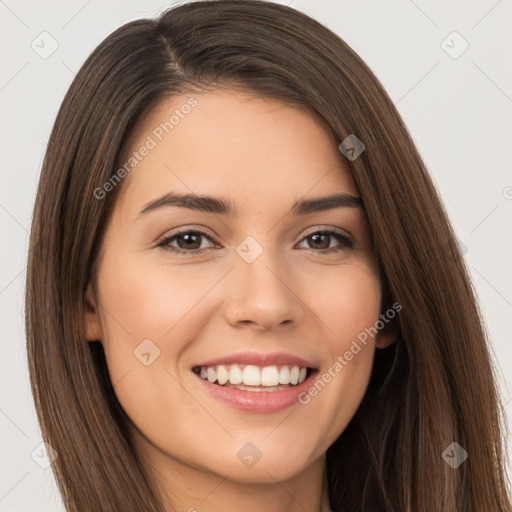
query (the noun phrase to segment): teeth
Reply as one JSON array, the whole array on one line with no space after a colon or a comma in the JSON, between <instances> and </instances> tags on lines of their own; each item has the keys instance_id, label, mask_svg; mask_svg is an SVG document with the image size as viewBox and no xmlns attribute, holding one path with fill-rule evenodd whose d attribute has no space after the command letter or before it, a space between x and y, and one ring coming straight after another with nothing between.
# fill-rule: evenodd
<instances>
[{"instance_id":1,"label":"teeth","mask_svg":"<svg viewBox=\"0 0 512 512\"><path fill-rule=\"evenodd\" d=\"M261 376L260 371L258 367L253 365L247 365L243 371L243 382L245 385L260 386L261 384Z\"/></svg>"},{"instance_id":2,"label":"teeth","mask_svg":"<svg viewBox=\"0 0 512 512\"><path fill-rule=\"evenodd\" d=\"M290 374L290 383L294 385L295 385L298 383L300 370L299 371L299 367L295 366L293 367L292 368Z\"/></svg>"},{"instance_id":3,"label":"teeth","mask_svg":"<svg viewBox=\"0 0 512 512\"><path fill-rule=\"evenodd\" d=\"M282 366L279 368L276 366L259 367L254 365L246 365L241 368L240 365L219 365L211 367L201 367L199 371L200 377L212 383L216 382L220 385L230 384L231 385L240 385L240 389L246 386L263 387L274 387L282 385L296 385L302 383L307 377L307 367L291 366Z\"/></svg>"},{"instance_id":4,"label":"teeth","mask_svg":"<svg viewBox=\"0 0 512 512\"><path fill-rule=\"evenodd\" d=\"M271 366L269 367L264 367L261 371L261 385L266 386L275 386L279 384L279 374L276 366Z\"/></svg>"},{"instance_id":5,"label":"teeth","mask_svg":"<svg viewBox=\"0 0 512 512\"><path fill-rule=\"evenodd\" d=\"M290 382L290 370L288 366L283 366L280 371L279 374L279 380L280 384L289 384Z\"/></svg>"},{"instance_id":6,"label":"teeth","mask_svg":"<svg viewBox=\"0 0 512 512\"><path fill-rule=\"evenodd\" d=\"M238 365L232 365L230 369L229 376L229 382L234 385L241 384L243 381L243 375L242 371Z\"/></svg>"},{"instance_id":7,"label":"teeth","mask_svg":"<svg viewBox=\"0 0 512 512\"><path fill-rule=\"evenodd\" d=\"M224 366L220 364L217 368L217 378L219 385L223 385L228 381L230 376L228 372Z\"/></svg>"},{"instance_id":8,"label":"teeth","mask_svg":"<svg viewBox=\"0 0 512 512\"><path fill-rule=\"evenodd\" d=\"M214 383L217 379L217 374L215 369L213 368L208 368L207 371L207 378L209 382Z\"/></svg>"}]
</instances>

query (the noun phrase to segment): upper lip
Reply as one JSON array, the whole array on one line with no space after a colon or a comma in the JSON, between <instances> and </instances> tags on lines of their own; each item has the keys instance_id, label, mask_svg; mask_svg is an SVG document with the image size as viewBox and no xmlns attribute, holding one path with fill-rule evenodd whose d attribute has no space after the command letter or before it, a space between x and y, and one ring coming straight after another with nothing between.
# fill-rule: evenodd
<instances>
[{"instance_id":1,"label":"upper lip","mask_svg":"<svg viewBox=\"0 0 512 512\"><path fill-rule=\"evenodd\" d=\"M305 359L289 353L281 352L266 353L248 352L229 354L194 365L198 367L208 367L225 364L239 364L261 366L261 367L275 365L286 365L312 368L316 368L315 364Z\"/></svg>"}]
</instances>

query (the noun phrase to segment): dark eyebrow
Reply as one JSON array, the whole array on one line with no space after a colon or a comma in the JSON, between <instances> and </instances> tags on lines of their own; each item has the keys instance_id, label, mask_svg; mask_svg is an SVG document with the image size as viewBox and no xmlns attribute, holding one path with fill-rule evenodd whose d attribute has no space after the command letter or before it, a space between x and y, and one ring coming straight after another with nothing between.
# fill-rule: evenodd
<instances>
[{"instance_id":1,"label":"dark eyebrow","mask_svg":"<svg viewBox=\"0 0 512 512\"><path fill-rule=\"evenodd\" d=\"M239 217L239 211L237 206L230 201L225 199L208 196L203 196L192 194L178 194L174 192L170 192L159 198L146 204L138 215L138 219L145 214L165 206L174 206L211 213L221 214L233 217ZM345 193L340 193L329 196L317 198L301 200L294 204L291 210L292 214L297 215L303 215L326 210L342 207L357 208L362 207L362 202L361 198Z\"/></svg>"},{"instance_id":2,"label":"dark eyebrow","mask_svg":"<svg viewBox=\"0 0 512 512\"><path fill-rule=\"evenodd\" d=\"M345 193L340 193L329 196L304 200L299 201L294 204L291 211L295 215L302 215L337 208L341 207L358 208L362 208L363 204L361 198Z\"/></svg>"}]
</instances>

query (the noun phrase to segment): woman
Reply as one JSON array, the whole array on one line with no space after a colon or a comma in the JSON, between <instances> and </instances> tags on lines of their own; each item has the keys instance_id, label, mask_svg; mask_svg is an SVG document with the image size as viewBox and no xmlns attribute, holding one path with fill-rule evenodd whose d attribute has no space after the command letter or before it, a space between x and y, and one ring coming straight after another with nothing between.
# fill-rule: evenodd
<instances>
[{"instance_id":1,"label":"woman","mask_svg":"<svg viewBox=\"0 0 512 512\"><path fill-rule=\"evenodd\" d=\"M50 139L38 191L31 234L26 299L28 349L32 387L45 440L59 453L53 467L67 510L331 511L509 511L502 449L499 396L476 302L449 222L424 165L394 105L370 70L341 39L314 20L289 8L261 1L224 0L186 4L169 10L156 19L127 23L101 43L78 73L63 102Z\"/></svg>"}]
</instances>

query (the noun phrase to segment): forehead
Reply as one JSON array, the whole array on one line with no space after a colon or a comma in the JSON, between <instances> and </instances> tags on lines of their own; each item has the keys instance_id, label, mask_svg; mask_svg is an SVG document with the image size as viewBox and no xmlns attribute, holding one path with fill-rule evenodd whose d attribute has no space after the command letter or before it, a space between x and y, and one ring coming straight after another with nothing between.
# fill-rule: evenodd
<instances>
[{"instance_id":1,"label":"forehead","mask_svg":"<svg viewBox=\"0 0 512 512\"><path fill-rule=\"evenodd\" d=\"M140 123L130 140L123 159L134 164L124 181L120 199L130 210L168 191L203 194L229 198L235 202L264 210L270 205L274 207L293 202L302 197L324 195L340 192L358 194L345 160L338 150L336 143L318 120L303 109L295 108L276 100L238 92L224 90L197 94L186 94L165 99Z\"/></svg>"}]
</instances>

